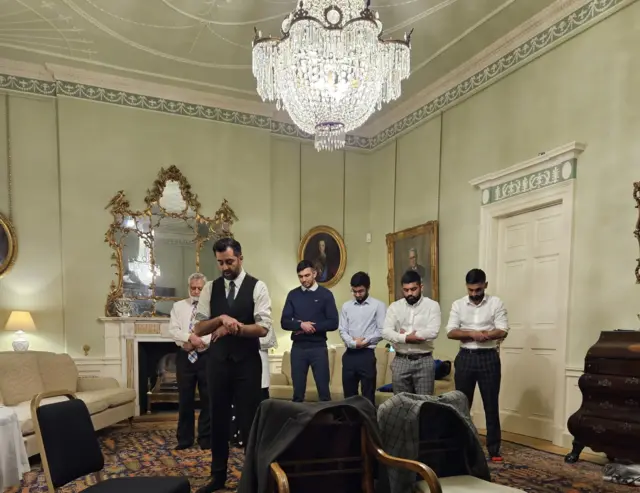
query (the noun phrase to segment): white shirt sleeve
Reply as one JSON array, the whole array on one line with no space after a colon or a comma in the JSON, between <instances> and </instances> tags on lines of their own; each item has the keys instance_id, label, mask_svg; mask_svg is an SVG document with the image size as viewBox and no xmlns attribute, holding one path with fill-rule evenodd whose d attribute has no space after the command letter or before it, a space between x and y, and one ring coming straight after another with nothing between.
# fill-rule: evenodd
<instances>
[{"instance_id":1,"label":"white shirt sleeve","mask_svg":"<svg viewBox=\"0 0 640 493\"><path fill-rule=\"evenodd\" d=\"M386 340L394 344L401 343L406 343L406 334L400 334L397 330L396 326L399 322L396 312L398 309L398 305L394 302L388 307L386 314L382 332L382 337Z\"/></svg>"},{"instance_id":2,"label":"white shirt sleeve","mask_svg":"<svg viewBox=\"0 0 640 493\"><path fill-rule=\"evenodd\" d=\"M427 340L433 340L437 338L441 327L441 310L438 302L432 300L428 308L429 312L427 318L426 327L416 330L416 335Z\"/></svg>"},{"instance_id":3,"label":"white shirt sleeve","mask_svg":"<svg viewBox=\"0 0 640 493\"><path fill-rule=\"evenodd\" d=\"M352 349L356 347L355 342L352 336L348 332L348 319L346 307L346 303L342 306L341 313L339 319L339 332L341 337L347 348L352 348Z\"/></svg>"},{"instance_id":4,"label":"white shirt sleeve","mask_svg":"<svg viewBox=\"0 0 640 493\"><path fill-rule=\"evenodd\" d=\"M498 299L496 305L494 316L494 323L495 329L501 330L507 332L509 331L508 319L507 312L506 308L501 300Z\"/></svg>"},{"instance_id":5,"label":"white shirt sleeve","mask_svg":"<svg viewBox=\"0 0 640 493\"><path fill-rule=\"evenodd\" d=\"M208 281L205 285L200 295L197 309L196 318L197 321L209 320L211 316L210 308L210 304L212 291L212 287L213 281Z\"/></svg>"},{"instance_id":6,"label":"white shirt sleeve","mask_svg":"<svg viewBox=\"0 0 640 493\"><path fill-rule=\"evenodd\" d=\"M270 333L272 330L272 320L271 301L267 286L264 282L259 280L255 286L253 295L254 303L254 319L256 324L266 328ZM264 337L269 337L269 332L268 335Z\"/></svg>"},{"instance_id":7,"label":"white shirt sleeve","mask_svg":"<svg viewBox=\"0 0 640 493\"><path fill-rule=\"evenodd\" d=\"M452 330L461 329L461 322L457 300L452 303L452 305L446 330L449 334Z\"/></svg>"},{"instance_id":8,"label":"white shirt sleeve","mask_svg":"<svg viewBox=\"0 0 640 493\"><path fill-rule=\"evenodd\" d=\"M178 346L182 347L185 342L188 342L189 336L188 331L182 330L178 313L176 309L176 305L181 302L176 302L172 307L170 314L169 332L172 338Z\"/></svg>"}]
</instances>

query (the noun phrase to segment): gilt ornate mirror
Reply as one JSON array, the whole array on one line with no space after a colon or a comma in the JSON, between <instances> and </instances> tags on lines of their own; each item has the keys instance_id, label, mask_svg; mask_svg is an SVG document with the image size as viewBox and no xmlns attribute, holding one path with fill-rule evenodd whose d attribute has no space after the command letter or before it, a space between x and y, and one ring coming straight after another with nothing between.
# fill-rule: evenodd
<instances>
[{"instance_id":1,"label":"gilt ornate mirror","mask_svg":"<svg viewBox=\"0 0 640 493\"><path fill-rule=\"evenodd\" d=\"M116 271L116 280L112 281L105 307L105 316L151 316L168 317L172 306L175 301L188 297L187 277L194 272L201 272L211 279L217 275L217 263L212 248L213 243L220 237L232 236L231 226L238 219L225 199L212 219L200 214L200 204L189 183L177 167L172 166L167 169L162 168L151 190L147 190L145 201L146 207L143 211L133 211L123 191L119 191L106 207L114 218L105 235L105 240L113 250L111 258Z\"/></svg>"},{"instance_id":2,"label":"gilt ornate mirror","mask_svg":"<svg viewBox=\"0 0 640 493\"><path fill-rule=\"evenodd\" d=\"M8 218L1 214L0 215L0 278L9 271L15 262L18 253L17 238L12 223Z\"/></svg>"},{"instance_id":3,"label":"gilt ornate mirror","mask_svg":"<svg viewBox=\"0 0 640 493\"><path fill-rule=\"evenodd\" d=\"M634 235L638 241L639 251L640 249L640 181L634 183L634 187L633 196L635 200L638 211L638 216L635 228ZM637 264L635 269L636 283L640 285L640 250L639 252L639 257L637 260Z\"/></svg>"}]
</instances>

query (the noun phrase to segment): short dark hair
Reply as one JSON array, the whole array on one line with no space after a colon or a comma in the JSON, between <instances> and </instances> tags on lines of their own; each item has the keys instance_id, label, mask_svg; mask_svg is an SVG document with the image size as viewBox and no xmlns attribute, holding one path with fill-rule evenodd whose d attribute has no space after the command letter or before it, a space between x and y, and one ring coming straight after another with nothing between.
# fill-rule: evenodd
<instances>
[{"instance_id":1,"label":"short dark hair","mask_svg":"<svg viewBox=\"0 0 640 493\"><path fill-rule=\"evenodd\" d=\"M351 287L356 287L363 286L368 290L370 287L370 278L368 274L362 271L359 271L352 276L350 283Z\"/></svg>"},{"instance_id":2,"label":"short dark hair","mask_svg":"<svg viewBox=\"0 0 640 493\"><path fill-rule=\"evenodd\" d=\"M468 285L482 284L486 283L486 275L484 271L478 268L474 268L469 271L466 275L465 279L465 283Z\"/></svg>"},{"instance_id":3,"label":"short dark hair","mask_svg":"<svg viewBox=\"0 0 640 493\"><path fill-rule=\"evenodd\" d=\"M311 261L307 260L303 260L298 263L296 268L296 272L299 273L307 268L314 269L314 266Z\"/></svg>"},{"instance_id":4,"label":"short dark hair","mask_svg":"<svg viewBox=\"0 0 640 493\"><path fill-rule=\"evenodd\" d=\"M213 251L219 253L224 253L230 247L233 251L235 256L238 257L242 255L242 249L241 245L238 241L233 238L229 237L219 238L214 244L213 247Z\"/></svg>"},{"instance_id":5,"label":"short dark hair","mask_svg":"<svg viewBox=\"0 0 640 493\"><path fill-rule=\"evenodd\" d=\"M408 270L402 275L401 282L402 285L416 283L421 284L422 280L420 275L419 275L417 271L412 270Z\"/></svg>"}]
</instances>

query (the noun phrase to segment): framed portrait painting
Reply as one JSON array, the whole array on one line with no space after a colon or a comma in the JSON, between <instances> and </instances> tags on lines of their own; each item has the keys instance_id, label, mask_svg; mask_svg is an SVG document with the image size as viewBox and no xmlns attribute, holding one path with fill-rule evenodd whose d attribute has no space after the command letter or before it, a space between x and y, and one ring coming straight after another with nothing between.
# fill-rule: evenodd
<instances>
[{"instance_id":1,"label":"framed portrait painting","mask_svg":"<svg viewBox=\"0 0 640 493\"><path fill-rule=\"evenodd\" d=\"M10 220L1 214L0 215L0 277L1 277L8 272L15 262L18 251L16 233Z\"/></svg>"},{"instance_id":2,"label":"framed portrait painting","mask_svg":"<svg viewBox=\"0 0 640 493\"><path fill-rule=\"evenodd\" d=\"M401 282L402 275L408 270L413 270L420 274L424 288L422 293L437 302L439 298L438 241L438 221L431 221L421 225L386 235L388 262L388 278L389 304L403 297Z\"/></svg>"},{"instance_id":3,"label":"framed portrait painting","mask_svg":"<svg viewBox=\"0 0 640 493\"><path fill-rule=\"evenodd\" d=\"M331 287L338 283L344 274L346 267L346 248L343 240L339 233L333 228L326 226L317 226L309 231L302 239L299 246L298 257L298 261L307 260L312 262L317 273L316 282L325 287Z\"/></svg>"}]
</instances>

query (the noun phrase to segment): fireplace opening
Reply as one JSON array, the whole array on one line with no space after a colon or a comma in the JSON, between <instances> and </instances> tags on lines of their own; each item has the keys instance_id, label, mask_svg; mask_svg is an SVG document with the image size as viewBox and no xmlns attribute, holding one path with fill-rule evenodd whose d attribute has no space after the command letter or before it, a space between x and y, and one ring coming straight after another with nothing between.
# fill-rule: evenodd
<instances>
[{"instance_id":1,"label":"fireplace opening","mask_svg":"<svg viewBox=\"0 0 640 493\"><path fill-rule=\"evenodd\" d=\"M179 399L175 360L176 356L180 350L174 342L138 342L138 362L140 415L151 414L158 412L177 412L179 404ZM196 388L196 400L195 405L196 409L200 409L199 394Z\"/></svg>"}]
</instances>

